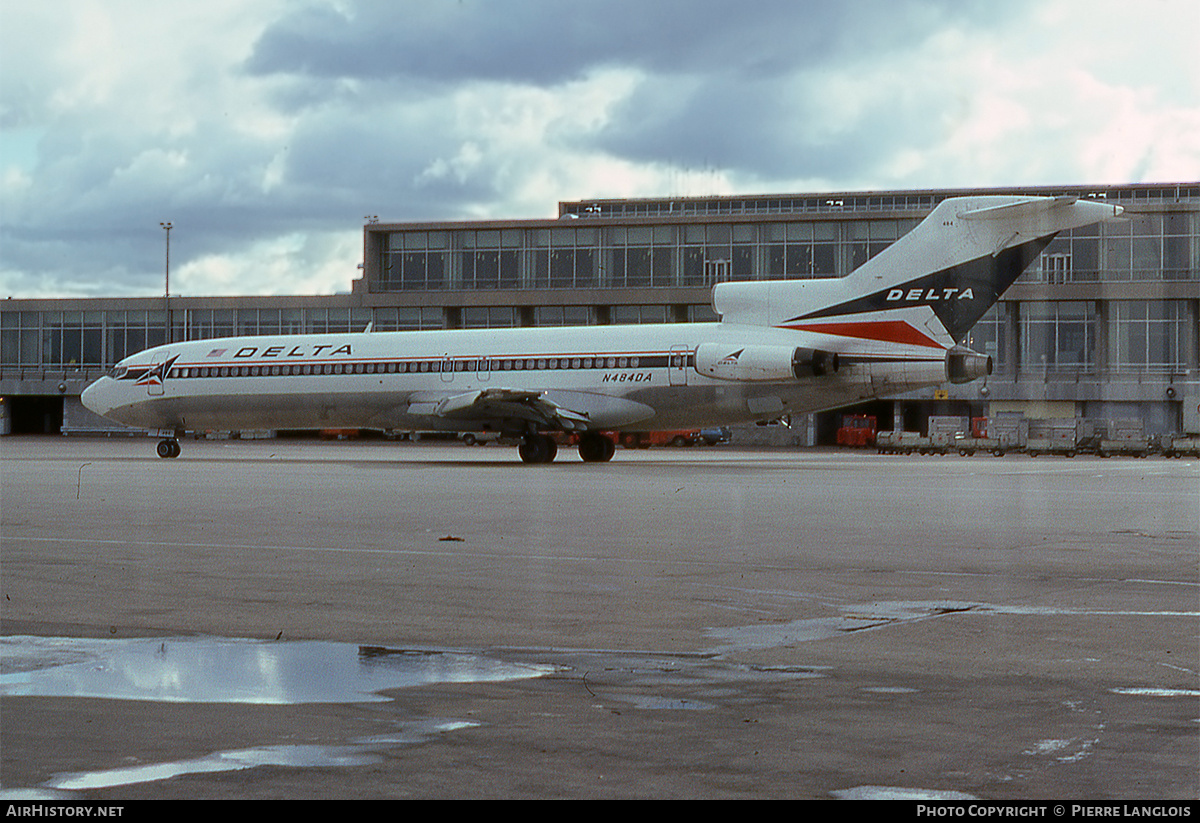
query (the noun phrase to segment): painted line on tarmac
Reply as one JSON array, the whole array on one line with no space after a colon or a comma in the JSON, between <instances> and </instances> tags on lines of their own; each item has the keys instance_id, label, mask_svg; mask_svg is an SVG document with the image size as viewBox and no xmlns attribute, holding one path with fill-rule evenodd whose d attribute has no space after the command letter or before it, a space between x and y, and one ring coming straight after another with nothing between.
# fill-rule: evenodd
<instances>
[{"instance_id":1,"label":"painted line on tarmac","mask_svg":"<svg viewBox=\"0 0 1200 823\"><path fill-rule=\"evenodd\" d=\"M246 551L250 550L325 553L378 554L461 558L470 557L498 560L527 560L573 562L593 562L723 567L745 565L737 560L708 561L691 558L684 560L656 557L583 556L536 554L517 554L463 550L410 549L392 548L360 548L317 546L294 546L251 544L198 543L86 538L18 537L6 536L0 539L0 544L20 542L126 546L153 548L198 549ZM754 564L755 570L787 569L791 567ZM461 546L463 542L453 541L450 545ZM427 539L438 539L430 532Z\"/></svg>"}]
</instances>

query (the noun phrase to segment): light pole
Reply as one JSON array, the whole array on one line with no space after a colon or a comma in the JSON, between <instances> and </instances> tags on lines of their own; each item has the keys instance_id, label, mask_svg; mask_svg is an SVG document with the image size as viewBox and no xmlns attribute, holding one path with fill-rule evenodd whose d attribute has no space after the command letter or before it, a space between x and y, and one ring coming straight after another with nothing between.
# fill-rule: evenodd
<instances>
[{"instance_id":1,"label":"light pole","mask_svg":"<svg viewBox=\"0 0 1200 823\"><path fill-rule=\"evenodd\" d=\"M166 236L165 271L164 304L164 309L166 317L165 342L169 344L172 342L172 327L169 303L169 265L170 243L170 231L173 225L169 222L160 222L160 226L164 229Z\"/></svg>"}]
</instances>

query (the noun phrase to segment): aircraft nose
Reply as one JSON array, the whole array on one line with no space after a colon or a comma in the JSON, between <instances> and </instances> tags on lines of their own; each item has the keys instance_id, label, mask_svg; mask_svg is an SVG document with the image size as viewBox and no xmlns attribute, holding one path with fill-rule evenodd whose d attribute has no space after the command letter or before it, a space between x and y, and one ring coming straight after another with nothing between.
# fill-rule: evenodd
<instances>
[{"instance_id":1,"label":"aircraft nose","mask_svg":"<svg viewBox=\"0 0 1200 823\"><path fill-rule=\"evenodd\" d=\"M106 415L112 408L110 387L106 385L113 381L107 376L101 378L85 388L80 397L82 404L91 411L102 416Z\"/></svg>"}]
</instances>

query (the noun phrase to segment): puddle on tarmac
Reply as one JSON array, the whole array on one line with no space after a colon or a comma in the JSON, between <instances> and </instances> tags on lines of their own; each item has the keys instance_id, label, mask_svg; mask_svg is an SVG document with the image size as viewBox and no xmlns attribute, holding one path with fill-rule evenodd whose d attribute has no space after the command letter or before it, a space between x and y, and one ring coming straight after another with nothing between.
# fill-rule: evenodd
<instances>
[{"instance_id":1,"label":"puddle on tarmac","mask_svg":"<svg viewBox=\"0 0 1200 823\"><path fill-rule=\"evenodd\" d=\"M845 636L849 634L964 612L992 611L993 607L980 604L951 601L931 602L879 602L845 607L845 613L839 616L801 619L779 624L760 624L708 630L708 636L724 643L710 651L717 653L766 649Z\"/></svg>"},{"instance_id":2,"label":"puddle on tarmac","mask_svg":"<svg viewBox=\"0 0 1200 823\"><path fill-rule=\"evenodd\" d=\"M717 708L714 704L696 700L634 695L625 698L638 709L647 710L673 710L704 711L713 710Z\"/></svg>"},{"instance_id":3,"label":"puddle on tarmac","mask_svg":"<svg viewBox=\"0 0 1200 823\"><path fill-rule=\"evenodd\" d=\"M191 774L238 771L267 766L298 768L359 766L381 762L385 752L398 746L418 744L438 734L479 725L469 721L446 720L442 721L421 721L399 724L394 734L357 739L343 745L272 745L217 752L191 759L132 765L86 772L60 773L36 788L0 788L0 800L11 802L27 802L41 800L65 800L77 797L76 792L153 782Z\"/></svg>"},{"instance_id":4,"label":"puddle on tarmac","mask_svg":"<svg viewBox=\"0 0 1200 823\"><path fill-rule=\"evenodd\" d=\"M0 696L84 697L171 702L275 704L382 701L381 690L442 683L492 682L539 677L556 671L553 665L512 663L462 651L408 650L317 641L272 642L218 638L91 639L52 637L11 636L0 638Z\"/></svg>"},{"instance_id":5,"label":"puddle on tarmac","mask_svg":"<svg viewBox=\"0 0 1200 823\"><path fill-rule=\"evenodd\" d=\"M381 762L381 752L399 745L419 743L436 734L477 725L466 721L433 721L406 724L406 728L394 735L359 739L344 745L274 745L219 752L196 758L95 771L59 774L43 785L44 789L52 791L74 791L105 788L163 780L183 775L244 770L265 766L276 766L298 768L325 767L349 767Z\"/></svg>"},{"instance_id":6,"label":"puddle on tarmac","mask_svg":"<svg viewBox=\"0 0 1200 823\"><path fill-rule=\"evenodd\" d=\"M1076 617L1085 616L1178 617L1192 619L1200 616L1200 612L1156 612L1105 610L1081 610L954 601L882 601L842 607L843 615L802 619L776 624L758 624L707 630L707 635L721 644L707 651L717 655L790 646L802 643L845 637L854 633L945 617L967 614L978 616L1004 615L1053 617L1058 616Z\"/></svg>"},{"instance_id":7,"label":"puddle on tarmac","mask_svg":"<svg viewBox=\"0 0 1200 823\"><path fill-rule=\"evenodd\" d=\"M1170 689L1143 687L1127 687L1123 688L1116 688L1110 689L1111 693L1138 696L1161 697L1200 697L1200 690L1192 689Z\"/></svg>"},{"instance_id":8,"label":"puddle on tarmac","mask_svg":"<svg viewBox=\"0 0 1200 823\"><path fill-rule=\"evenodd\" d=\"M171 702L270 704L383 701L382 690L443 683L482 683L541 677L557 670L553 665L513 663L463 651L411 650L315 641L272 642L203 637L139 639L99 639L13 636L0 638L0 696L80 697ZM272 745L217 752L191 759L133 765L97 771L61 773L35 789L0 789L0 800L51 799L74 796L70 792L157 781L188 774L234 771L266 766L303 767L348 767L376 762L392 747L418 744L435 735L478 725L469 721L447 719L400 723L392 734L352 740L343 745Z\"/></svg>"},{"instance_id":9,"label":"puddle on tarmac","mask_svg":"<svg viewBox=\"0 0 1200 823\"><path fill-rule=\"evenodd\" d=\"M975 800L979 799L971 794L955 791L902 787L874 786L860 786L848 789L831 791L831 795L837 799L848 800L882 800L905 801L926 800L951 802Z\"/></svg>"}]
</instances>

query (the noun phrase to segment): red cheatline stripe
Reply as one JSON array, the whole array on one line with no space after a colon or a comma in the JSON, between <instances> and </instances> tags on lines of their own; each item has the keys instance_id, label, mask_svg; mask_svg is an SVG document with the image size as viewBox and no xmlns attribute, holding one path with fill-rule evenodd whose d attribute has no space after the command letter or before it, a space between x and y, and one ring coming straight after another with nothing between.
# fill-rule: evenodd
<instances>
[{"instance_id":1,"label":"red cheatline stripe","mask_svg":"<svg viewBox=\"0 0 1200 823\"><path fill-rule=\"evenodd\" d=\"M946 348L904 321L892 320L890 321L874 321L835 323L798 324L784 326L785 328L826 334L933 348L941 350Z\"/></svg>"}]
</instances>

